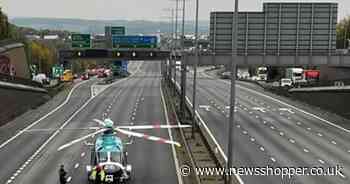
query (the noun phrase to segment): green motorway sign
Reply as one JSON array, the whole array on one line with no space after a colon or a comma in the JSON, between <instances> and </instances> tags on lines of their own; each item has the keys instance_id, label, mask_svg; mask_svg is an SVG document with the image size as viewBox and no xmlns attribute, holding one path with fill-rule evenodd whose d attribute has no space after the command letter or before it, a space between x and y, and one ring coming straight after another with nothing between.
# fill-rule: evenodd
<instances>
[{"instance_id":1,"label":"green motorway sign","mask_svg":"<svg viewBox=\"0 0 350 184\"><path fill-rule=\"evenodd\" d=\"M125 27L120 26L118 27L113 27L112 25L111 30L111 34L112 36L115 35L121 36L119 35L125 35Z\"/></svg>"},{"instance_id":2,"label":"green motorway sign","mask_svg":"<svg viewBox=\"0 0 350 184\"><path fill-rule=\"evenodd\" d=\"M75 48L91 48L91 38L90 34L73 34L71 35L72 41L72 47Z\"/></svg>"},{"instance_id":3,"label":"green motorway sign","mask_svg":"<svg viewBox=\"0 0 350 184\"><path fill-rule=\"evenodd\" d=\"M55 66L53 67L52 68L52 74L54 78L58 78L63 75L64 69L64 68L59 66Z\"/></svg>"}]
</instances>

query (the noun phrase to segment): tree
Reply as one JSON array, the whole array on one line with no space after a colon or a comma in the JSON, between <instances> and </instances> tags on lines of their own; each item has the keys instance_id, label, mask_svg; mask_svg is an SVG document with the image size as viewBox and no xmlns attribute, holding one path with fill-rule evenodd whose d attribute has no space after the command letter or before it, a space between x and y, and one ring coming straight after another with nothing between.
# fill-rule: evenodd
<instances>
[{"instance_id":1,"label":"tree","mask_svg":"<svg viewBox=\"0 0 350 184\"><path fill-rule=\"evenodd\" d=\"M345 49L349 48L350 30L350 16L347 16L347 17L340 21L337 25L336 29L337 45L337 49Z\"/></svg>"}]
</instances>

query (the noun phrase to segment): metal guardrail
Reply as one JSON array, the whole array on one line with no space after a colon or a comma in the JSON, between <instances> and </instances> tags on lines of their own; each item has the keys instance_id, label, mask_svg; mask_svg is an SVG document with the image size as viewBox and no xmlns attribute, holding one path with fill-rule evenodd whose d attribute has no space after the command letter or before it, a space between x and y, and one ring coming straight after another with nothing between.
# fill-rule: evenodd
<instances>
[{"instance_id":1,"label":"metal guardrail","mask_svg":"<svg viewBox=\"0 0 350 184\"><path fill-rule=\"evenodd\" d=\"M13 83L18 84L27 85L29 86L42 88L44 86L40 83L36 82L29 79L22 78L18 77L13 77L8 75L2 74L0 74L0 81Z\"/></svg>"}]
</instances>

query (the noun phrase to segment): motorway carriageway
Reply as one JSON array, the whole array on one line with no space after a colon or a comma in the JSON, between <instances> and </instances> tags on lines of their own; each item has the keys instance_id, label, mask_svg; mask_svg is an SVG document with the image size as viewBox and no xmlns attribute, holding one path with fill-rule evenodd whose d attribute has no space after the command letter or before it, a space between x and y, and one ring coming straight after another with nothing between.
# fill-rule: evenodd
<instances>
[{"instance_id":1,"label":"motorway carriageway","mask_svg":"<svg viewBox=\"0 0 350 184\"><path fill-rule=\"evenodd\" d=\"M107 117L111 118L117 125L130 125L131 122L135 125L156 124L167 124L164 107L161 102L160 77L160 62L136 62L130 65L130 69L136 73L132 76L113 83L107 87L96 85L97 79L93 79L88 82L82 83L77 86L67 102L64 106L30 127L34 129L61 128L78 128L83 127L96 126L96 122L91 121L95 118L101 119ZM57 131L53 132L27 133L18 133L17 136L9 141L1 143L0 154L0 162L2 165L0 172L0 183L17 183L34 184L43 183L47 184L52 183L58 183L58 170L60 164L64 164L69 176L68 179L70 183L87 183L87 175L85 171L85 166L89 164L90 156L89 147L81 143L57 152L58 147L76 138L86 135L88 131L77 132L69 131ZM182 183L181 179L177 174L176 170L177 164L175 164L176 157L173 146L161 144L135 138L130 146L128 146L128 160L133 168L132 183ZM166 130L154 130L140 131L148 134L170 139L170 131ZM93 138L87 141L92 142Z\"/></svg>"},{"instance_id":2,"label":"motorway carriageway","mask_svg":"<svg viewBox=\"0 0 350 184\"><path fill-rule=\"evenodd\" d=\"M342 174L337 176L303 176L288 178L281 178L281 176L240 176L244 183L249 184L262 183L271 184L290 183L297 184L301 183L310 184L350 184L350 146L349 142L350 138L349 131L332 123L333 120L331 116L327 117L307 113L309 112L317 112L317 109L312 109L308 106L295 105L292 101L282 97L277 96L265 91L258 86L250 83L238 81L236 85L236 112L235 119L236 125L234 133L234 165L237 167L264 167L268 165L274 167L321 167L325 168L329 167L333 167L338 165L342 167ZM199 115L222 150L222 154L227 158L227 127L229 115L230 81L219 79L213 75L209 75L200 67L197 82L197 106ZM192 103L193 79L193 73L191 70L187 75L187 99ZM179 77L181 73L177 72L177 76ZM181 79L177 78L177 83Z\"/></svg>"}]
</instances>

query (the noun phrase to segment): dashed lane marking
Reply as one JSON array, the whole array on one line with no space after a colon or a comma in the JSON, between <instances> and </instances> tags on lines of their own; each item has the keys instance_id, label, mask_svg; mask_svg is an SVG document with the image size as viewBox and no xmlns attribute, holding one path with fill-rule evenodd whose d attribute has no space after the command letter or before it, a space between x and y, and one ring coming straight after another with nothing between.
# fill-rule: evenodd
<instances>
[{"instance_id":1,"label":"dashed lane marking","mask_svg":"<svg viewBox=\"0 0 350 184\"><path fill-rule=\"evenodd\" d=\"M318 161L322 164L326 163L322 160L320 159L319 159Z\"/></svg>"}]
</instances>

